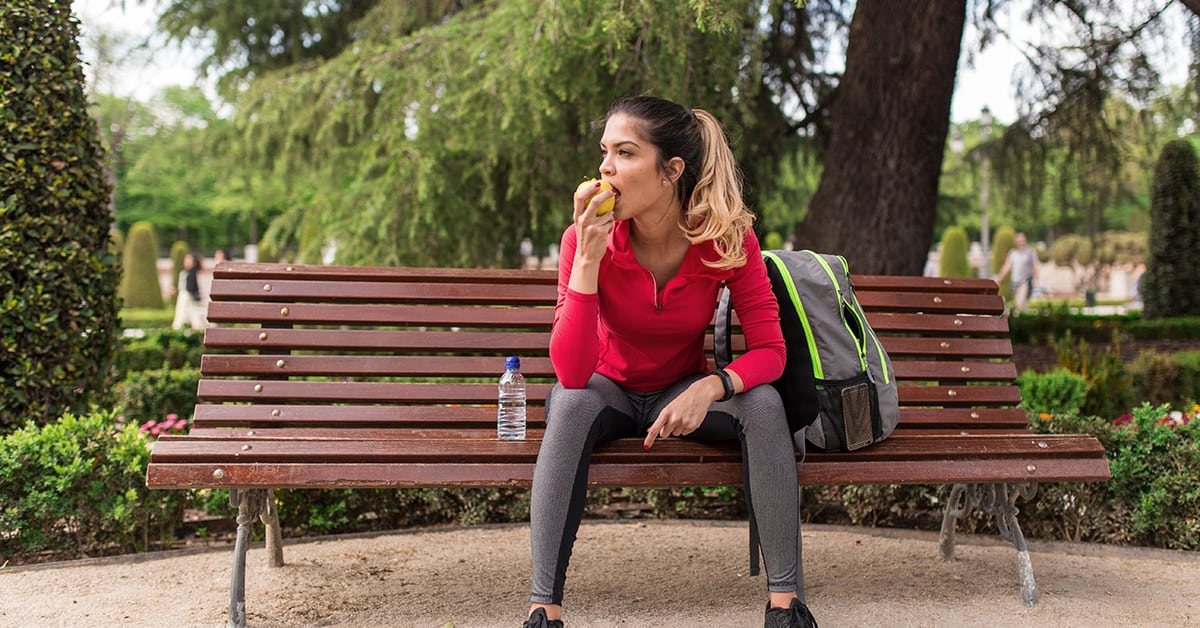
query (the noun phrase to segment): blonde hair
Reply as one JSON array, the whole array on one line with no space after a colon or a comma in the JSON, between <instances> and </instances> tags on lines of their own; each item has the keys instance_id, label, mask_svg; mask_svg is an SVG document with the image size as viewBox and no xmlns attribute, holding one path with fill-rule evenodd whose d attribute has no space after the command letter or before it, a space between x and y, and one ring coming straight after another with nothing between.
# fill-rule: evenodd
<instances>
[{"instance_id":1,"label":"blonde hair","mask_svg":"<svg viewBox=\"0 0 1200 628\"><path fill-rule=\"evenodd\" d=\"M703 146L703 158L698 177L685 213L685 233L692 244L713 240L720 258L714 262L705 261L710 267L726 269L738 268L746 264L746 253L742 245L746 235L752 228L754 216L746 207L743 199L742 177L721 125L709 112L699 109L692 110L699 123Z\"/></svg>"},{"instance_id":2,"label":"blonde hair","mask_svg":"<svg viewBox=\"0 0 1200 628\"><path fill-rule=\"evenodd\" d=\"M742 178L720 121L702 109L688 109L672 101L650 96L635 96L618 101L609 111L607 117L622 113L636 120L642 135L658 148L659 169L665 172L668 161L677 156L684 161L684 169L674 184L675 193L684 208L684 223L681 229L692 244L713 240L719 256L717 260L704 260L708 266L721 269L739 268L747 263L743 242L752 227L754 216L746 207L742 195Z\"/></svg>"}]
</instances>

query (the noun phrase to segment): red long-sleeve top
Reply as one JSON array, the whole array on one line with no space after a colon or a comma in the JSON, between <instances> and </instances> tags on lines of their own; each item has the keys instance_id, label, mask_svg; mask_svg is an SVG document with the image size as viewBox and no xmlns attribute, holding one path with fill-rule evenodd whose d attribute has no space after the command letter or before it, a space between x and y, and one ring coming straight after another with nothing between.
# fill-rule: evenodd
<instances>
[{"instance_id":1,"label":"red long-sleeve top","mask_svg":"<svg viewBox=\"0 0 1200 628\"><path fill-rule=\"evenodd\" d=\"M561 239L557 302L549 350L558 380L567 388L583 388L593 372L606 376L624 388L644 393L662 390L689 375L708 371L704 343L706 329L712 320L722 282L730 288L732 303L739 317L748 350L726 368L738 374L748 389L781 376L787 354L779 322L778 308L756 238L748 231L744 243L748 263L735 270L714 269L703 262L718 259L713 241L691 245L677 274L663 286L657 286L654 276L637 262L632 246L629 221L618 221L609 236L608 246L599 269L597 294L585 294L568 289L577 243L574 225L568 226Z\"/></svg>"}]
</instances>

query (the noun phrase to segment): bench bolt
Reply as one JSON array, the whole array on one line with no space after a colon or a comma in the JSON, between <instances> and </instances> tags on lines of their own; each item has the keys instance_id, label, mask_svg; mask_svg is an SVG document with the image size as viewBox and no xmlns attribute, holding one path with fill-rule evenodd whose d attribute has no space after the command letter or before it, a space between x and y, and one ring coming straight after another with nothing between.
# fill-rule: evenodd
<instances>
[{"instance_id":1,"label":"bench bolt","mask_svg":"<svg viewBox=\"0 0 1200 628\"><path fill-rule=\"evenodd\" d=\"M241 451L248 451L252 449L252 446L248 444L241 446Z\"/></svg>"},{"instance_id":2,"label":"bench bolt","mask_svg":"<svg viewBox=\"0 0 1200 628\"><path fill-rule=\"evenodd\" d=\"M271 413L272 416L276 416L276 417L281 415L281 411L278 409L273 409Z\"/></svg>"},{"instance_id":3,"label":"bench bolt","mask_svg":"<svg viewBox=\"0 0 1200 628\"><path fill-rule=\"evenodd\" d=\"M289 308L285 307L280 310L280 314L285 317L289 315L291 313L290 312Z\"/></svg>"},{"instance_id":4,"label":"bench bolt","mask_svg":"<svg viewBox=\"0 0 1200 628\"><path fill-rule=\"evenodd\" d=\"M286 364L285 360L281 359L276 362L276 366L280 368L284 368Z\"/></svg>"},{"instance_id":5,"label":"bench bolt","mask_svg":"<svg viewBox=\"0 0 1200 628\"><path fill-rule=\"evenodd\" d=\"M272 286L269 284L264 284L263 289L264 292L269 292L272 290Z\"/></svg>"},{"instance_id":6,"label":"bench bolt","mask_svg":"<svg viewBox=\"0 0 1200 628\"><path fill-rule=\"evenodd\" d=\"M259 333L259 337L260 341L264 341L268 339L268 334L265 332Z\"/></svg>"},{"instance_id":7,"label":"bench bolt","mask_svg":"<svg viewBox=\"0 0 1200 628\"><path fill-rule=\"evenodd\" d=\"M223 479L225 475L225 471L219 468L213 471L213 478L217 480Z\"/></svg>"},{"instance_id":8,"label":"bench bolt","mask_svg":"<svg viewBox=\"0 0 1200 628\"><path fill-rule=\"evenodd\" d=\"M1030 474L1035 473L1037 469L1036 465L1030 464L1027 467L1027 472L1032 473Z\"/></svg>"},{"instance_id":9,"label":"bench bolt","mask_svg":"<svg viewBox=\"0 0 1200 628\"><path fill-rule=\"evenodd\" d=\"M264 387L260 384L256 384L254 387L254 391L257 392L262 392L263 388Z\"/></svg>"}]
</instances>

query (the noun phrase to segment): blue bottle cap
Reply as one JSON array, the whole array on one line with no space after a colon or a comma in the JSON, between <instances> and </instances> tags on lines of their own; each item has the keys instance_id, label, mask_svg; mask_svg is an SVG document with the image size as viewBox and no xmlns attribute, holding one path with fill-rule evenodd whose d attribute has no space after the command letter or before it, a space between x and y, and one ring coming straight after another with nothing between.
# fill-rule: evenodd
<instances>
[{"instance_id":1,"label":"blue bottle cap","mask_svg":"<svg viewBox=\"0 0 1200 628\"><path fill-rule=\"evenodd\" d=\"M505 369L520 369L520 360L518 356L508 356L505 361Z\"/></svg>"}]
</instances>

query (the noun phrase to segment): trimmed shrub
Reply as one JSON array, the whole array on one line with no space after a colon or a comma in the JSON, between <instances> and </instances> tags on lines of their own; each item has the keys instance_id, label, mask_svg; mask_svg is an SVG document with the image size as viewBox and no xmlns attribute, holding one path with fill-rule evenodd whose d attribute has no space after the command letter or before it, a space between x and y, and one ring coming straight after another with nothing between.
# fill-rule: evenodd
<instances>
[{"instance_id":1,"label":"trimmed shrub","mask_svg":"<svg viewBox=\"0 0 1200 628\"><path fill-rule=\"evenodd\" d=\"M95 412L81 416L68 414L40 428L32 423L0 439L0 531L0 565L7 561L22 562L50 557L66 558L147 550L152 543L172 538L188 495L182 491L149 491L145 486L145 472L149 457L149 444L133 424L118 429L112 412Z\"/></svg>"},{"instance_id":2,"label":"trimmed shrub","mask_svg":"<svg viewBox=\"0 0 1200 628\"><path fill-rule=\"evenodd\" d=\"M1200 262L1194 252L1200 249L1200 168L1195 151L1187 139L1179 139L1167 143L1160 153L1152 181L1150 214L1151 228L1149 240L1150 252L1146 270L1139 285L1144 305L1144 316L1149 319L1188 315L1200 315L1200 293L1193 284L1200 273Z\"/></svg>"},{"instance_id":3,"label":"trimmed shrub","mask_svg":"<svg viewBox=\"0 0 1200 628\"><path fill-rule=\"evenodd\" d=\"M188 368L175 369L161 368L156 370L130 371L117 387L119 413L125 422L139 425L147 421L159 421L171 413L183 417L191 417L196 403L196 396L200 375L198 369Z\"/></svg>"},{"instance_id":4,"label":"trimmed shrub","mask_svg":"<svg viewBox=\"0 0 1200 628\"><path fill-rule=\"evenodd\" d=\"M172 272L171 276L172 282L172 286L175 286L179 276L184 268L184 258L190 252L190 248L186 242L177 239L172 245L169 254L172 266Z\"/></svg>"},{"instance_id":5,"label":"trimmed shrub","mask_svg":"<svg viewBox=\"0 0 1200 628\"><path fill-rule=\"evenodd\" d=\"M1015 239L1015 230L1007 225L997 229L993 238L990 265L990 275L995 276L1003 266L1010 250L1014 247ZM1000 295L1008 302L1012 296L1011 281L1000 281Z\"/></svg>"},{"instance_id":6,"label":"trimmed shrub","mask_svg":"<svg viewBox=\"0 0 1200 628\"><path fill-rule=\"evenodd\" d=\"M1075 341L1068 332L1062 340L1053 342L1060 365L1068 371L1082 376L1088 383L1088 391L1083 405L1080 410L1084 414L1105 417L1116 417L1132 405L1132 388L1131 379L1120 357L1118 339L1114 337L1114 348L1095 352L1086 340Z\"/></svg>"},{"instance_id":7,"label":"trimmed shrub","mask_svg":"<svg viewBox=\"0 0 1200 628\"><path fill-rule=\"evenodd\" d=\"M157 238L152 224L141 220L130 227L123 256L124 272L120 286L120 293L126 308L163 308L164 304L157 269Z\"/></svg>"},{"instance_id":8,"label":"trimmed shrub","mask_svg":"<svg viewBox=\"0 0 1200 628\"><path fill-rule=\"evenodd\" d=\"M1135 398L1156 405L1183 401L1179 396L1179 382L1180 366L1168 355L1160 352L1147 350L1140 352L1133 362L1128 367L1131 377Z\"/></svg>"},{"instance_id":9,"label":"trimmed shrub","mask_svg":"<svg viewBox=\"0 0 1200 628\"><path fill-rule=\"evenodd\" d=\"M941 252L939 276L944 277L968 277L972 275L967 256L968 239L965 231L962 227L952 226L944 230L941 243Z\"/></svg>"},{"instance_id":10,"label":"trimmed shrub","mask_svg":"<svg viewBox=\"0 0 1200 628\"><path fill-rule=\"evenodd\" d=\"M1179 368L1178 387L1179 400L1195 402L1200 402L1200 351L1185 351L1172 354L1172 358Z\"/></svg>"},{"instance_id":11,"label":"trimmed shrub","mask_svg":"<svg viewBox=\"0 0 1200 628\"><path fill-rule=\"evenodd\" d=\"M763 246L764 250L779 250L783 248L785 243L783 237L777 232L772 231L766 234Z\"/></svg>"},{"instance_id":12,"label":"trimmed shrub","mask_svg":"<svg viewBox=\"0 0 1200 628\"><path fill-rule=\"evenodd\" d=\"M0 172L0 322L0 434L15 429L28 420L45 424L67 411L84 412L92 403L103 403L108 387L107 377L116 339L118 302L115 294L120 274L119 259L109 254L111 216L109 212L110 187L104 171L104 151L88 112L77 37L79 23L70 16L70 3L39 0L8 0L0 5Z\"/></svg>"},{"instance_id":13,"label":"trimmed shrub","mask_svg":"<svg viewBox=\"0 0 1200 628\"><path fill-rule=\"evenodd\" d=\"M117 380L124 380L129 373L149 370L190 368L198 369L203 351L202 334L166 329L152 331L141 338L122 338L121 347L114 360L114 367Z\"/></svg>"},{"instance_id":14,"label":"trimmed shrub","mask_svg":"<svg viewBox=\"0 0 1200 628\"><path fill-rule=\"evenodd\" d=\"M1016 382L1021 392L1022 405L1031 415L1054 414L1078 414L1086 401L1089 387L1087 380L1079 375L1060 368L1044 374L1029 370L1022 373Z\"/></svg>"}]
</instances>

